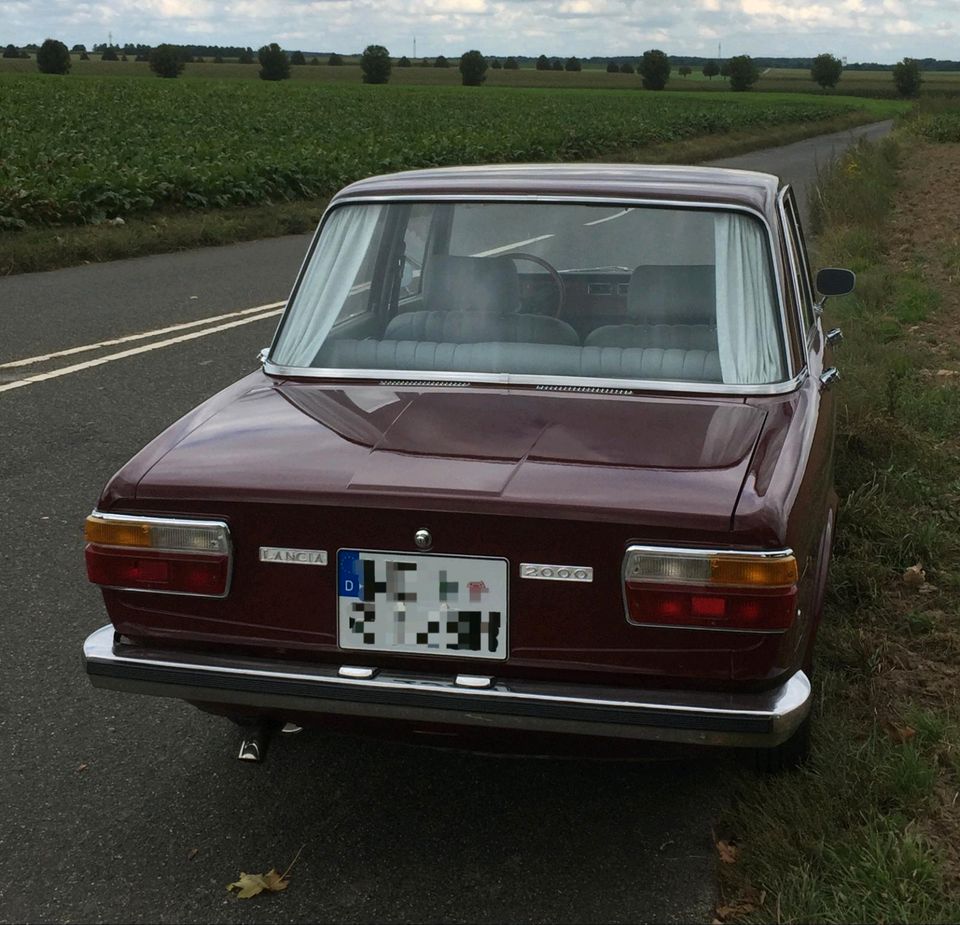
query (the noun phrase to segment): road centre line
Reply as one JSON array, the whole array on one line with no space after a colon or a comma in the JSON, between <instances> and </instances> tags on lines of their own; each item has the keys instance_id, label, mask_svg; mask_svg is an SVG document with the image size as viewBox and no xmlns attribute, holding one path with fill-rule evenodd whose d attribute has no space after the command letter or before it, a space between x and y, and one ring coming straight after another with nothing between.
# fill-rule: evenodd
<instances>
[{"instance_id":1,"label":"road centre line","mask_svg":"<svg viewBox=\"0 0 960 925\"><path fill-rule=\"evenodd\" d=\"M282 301L262 305L242 310L169 326L162 328L103 341L0 364L0 369L6 369L29 365L84 352L170 333L176 331L200 326L230 318L240 317L272 309L282 308L286 303Z\"/></svg>"},{"instance_id":2,"label":"road centre line","mask_svg":"<svg viewBox=\"0 0 960 925\"><path fill-rule=\"evenodd\" d=\"M280 313L282 309L279 308L256 315L251 315L220 325L135 347L123 351L12 382L0 385L0 393L71 374L129 357L173 345L193 340L215 333L270 318Z\"/></svg>"},{"instance_id":3,"label":"road centre line","mask_svg":"<svg viewBox=\"0 0 960 925\"><path fill-rule=\"evenodd\" d=\"M488 257L520 247L534 243L554 237L554 234L547 234L516 242L481 252L469 255L472 257Z\"/></svg>"},{"instance_id":4,"label":"road centre line","mask_svg":"<svg viewBox=\"0 0 960 925\"><path fill-rule=\"evenodd\" d=\"M624 209L615 214L596 220L590 222L584 223L584 227L590 227L611 221L629 213L630 209Z\"/></svg>"}]
</instances>

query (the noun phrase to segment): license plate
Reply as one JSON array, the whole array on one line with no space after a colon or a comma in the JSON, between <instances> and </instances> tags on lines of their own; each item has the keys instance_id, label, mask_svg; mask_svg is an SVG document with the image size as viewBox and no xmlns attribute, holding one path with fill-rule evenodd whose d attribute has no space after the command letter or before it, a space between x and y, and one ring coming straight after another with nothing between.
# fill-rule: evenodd
<instances>
[{"instance_id":1,"label":"license plate","mask_svg":"<svg viewBox=\"0 0 960 925\"><path fill-rule=\"evenodd\" d=\"M500 559L417 555L341 549L338 553L338 604L339 644L341 648L504 660L507 656L507 621L508 561Z\"/></svg>"}]
</instances>

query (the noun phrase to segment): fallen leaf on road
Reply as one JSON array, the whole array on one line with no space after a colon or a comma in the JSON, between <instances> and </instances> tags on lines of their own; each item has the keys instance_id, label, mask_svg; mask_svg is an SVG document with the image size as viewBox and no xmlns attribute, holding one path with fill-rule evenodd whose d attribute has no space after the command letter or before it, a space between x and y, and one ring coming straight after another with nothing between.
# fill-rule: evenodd
<instances>
[{"instance_id":1,"label":"fallen leaf on road","mask_svg":"<svg viewBox=\"0 0 960 925\"><path fill-rule=\"evenodd\" d=\"M239 880L227 885L227 891L238 890L238 899L248 899L265 891L270 892L280 892L285 890L289 884L288 875L298 860L304 846L300 846L293 860L281 875L273 867L265 874L249 874L241 871Z\"/></svg>"},{"instance_id":2,"label":"fallen leaf on road","mask_svg":"<svg viewBox=\"0 0 960 925\"><path fill-rule=\"evenodd\" d=\"M192 860L198 855L199 849L195 847L189 850L187 854L187 861Z\"/></svg>"},{"instance_id":3,"label":"fallen leaf on road","mask_svg":"<svg viewBox=\"0 0 960 925\"><path fill-rule=\"evenodd\" d=\"M754 886L748 886L741 896L722 905L718 905L715 910L715 917L712 924L715 925L738 919L755 911L766 903L766 891L758 891Z\"/></svg>"},{"instance_id":4,"label":"fallen leaf on road","mask_svg":"<svg viewBox=\"0 0 960 925\"><path fill-rule=\"evenodd\" d=\"M77 772L82 772L88 769L88 764L86 763L82 763L76 768Z\"/></svg>"},{"instance_id":5,"label":"fallen leaf on road","mask_svg":"<svg viewBox=\"0 0 960 925\"><path fill-rule=\"evenodd\" d=\"M241 871L239 880L226 886L228 891L237 890L239 899L249 899L265 891L272 892L279 892L285 890L289 884L274 868L264 874L249 874Z\"/></svg>"},{"instance_id":6,"label":"fallen leaf on road","mask_svg":"<svg viewBox=\"0 0 960 925\"><path fill-rule=\"evenodd\" d=\"M721 839L716 841L716 846L721 862L729 864L736 863L738 856L738 849L736 845L729 841Z\"/></svg>"}]
</instances>

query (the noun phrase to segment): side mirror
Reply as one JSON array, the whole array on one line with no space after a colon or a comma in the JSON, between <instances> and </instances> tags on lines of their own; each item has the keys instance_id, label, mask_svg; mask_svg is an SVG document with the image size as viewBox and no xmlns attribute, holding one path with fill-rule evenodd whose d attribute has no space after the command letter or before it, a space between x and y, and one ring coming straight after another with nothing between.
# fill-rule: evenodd
<instances>
[{"instance_id":1,"label":"side mirror","mask_svg":"<svg viewBox=\"0 0 960 925\"><path fill-rule=\"evenodd\" d=\"M823 297L847 295L854 290L856 281L856 274L848 269L834 268L824 268L817 273L816 282L816 288Z\"/></svg>"}]
</instances>

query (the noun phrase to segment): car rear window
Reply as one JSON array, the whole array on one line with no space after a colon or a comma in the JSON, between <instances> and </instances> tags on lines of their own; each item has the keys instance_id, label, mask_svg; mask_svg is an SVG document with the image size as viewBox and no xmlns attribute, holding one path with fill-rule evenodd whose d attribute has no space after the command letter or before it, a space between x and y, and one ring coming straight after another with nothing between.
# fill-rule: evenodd
<instances>
[{"instance_id":1,"label":"car rear window","mask_svg":"<svg viewBox=\"0 0 960 925\"><path fill-rule=\"evenodd\" d=\"M278 367L367 376L437 373L498 381L535 382L547 379L641 381L651 380L732 385L774 384L786 379L781 318L765 224L750 213L718 209L542 202L470 202L351 203L333 209L327 216L291 300L269 358Z\"/></svg>"}]
</instances>

